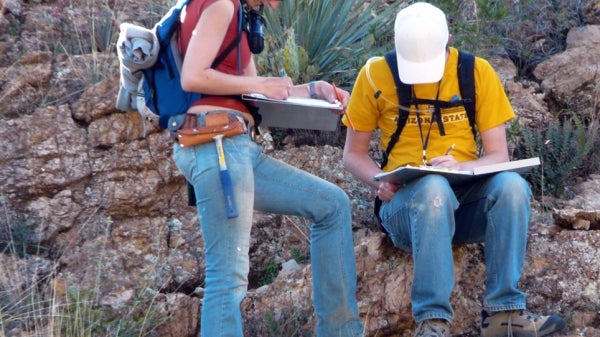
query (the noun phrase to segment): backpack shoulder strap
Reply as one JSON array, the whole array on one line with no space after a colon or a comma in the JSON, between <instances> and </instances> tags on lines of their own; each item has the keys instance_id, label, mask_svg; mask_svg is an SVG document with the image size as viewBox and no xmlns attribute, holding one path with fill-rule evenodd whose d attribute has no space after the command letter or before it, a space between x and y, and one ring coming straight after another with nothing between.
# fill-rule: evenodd
<instances>
[{"instance_id":1,"label":"backpack shoulder strap","mask_svg":"<svg viewBox=\"0 0 600 337\"><path fill-rule=\"evenodd\" d=\"M172 6L166 14L162 17L160 21L155 24L154 29L159 41L162 48L166 48L169 44L172 36L178 30L180 23L180 14L183 9L191 0L178 0L176 4Z\"/></svg>"},{"instance_id":2,"label":"backpack shoulder strap","mask_svg":"<svg viewBox=\"0 0 600 337\"><path fill-rule=\"evenodd\" d=\"M170 45L178 48L178 42L177 37L180 25L180 15L184 7L188 5L193 0L178 0L176 4L172 6L169 10L154 27L155 32L162 48L166 48ZM211 67L214 68L220 64L239 43L241 39L241 19L238 29L238 33L236 37L226 48L212 63ZM239 7L238 16L242 18L242 6L240 2Z\"/></svg>"},{"instance_id":3,"label":"backpack shoulder strap","mask_svg":"<svg viewBox=\"0 0 600 337\"><path fill-rule=\"evenodd\" d=\"M459 51L459 55L457 67L458 78L460 91L471 129L474 137L476 137L475 115L476 109L476 101L474 71L475 55L464 51ZM392 73L396 86L399 103L402 106L411 106L413 102L411 93L412 86L401 82L398 75L398 70L395 50L385 54L385 58ZM406 123L409 112L399 107L399 115L397 123L397 128L390 140L383 156L382 169L387 163L387 157L399 139L399 137Z\"/></svg>"},{"instance_id":4,"label":"backpack shoulder strap","mask_svg":"<svg viewBox=\"0 0 600 337\"><path fill-rule=\"evenodd\" d=\"M476 137L475 119L476 103L476 98L474 78L474 66L475 56L469 52L459 51L458 66L457 73L458 71L459 86L464 105L474 137Z\"/></svg>"},{"instance_id":5,"label":"backpack shoulder strap","mask_svg":"<svg viewBox=\"0 0 600 337\"><path fill-rule=\"evenodd\" d=\"M474 55L460 50L457 69L460 93L474 137L476 137L475 118L475 95L474 72ZM397 122L397 128L390 140L383 156L381 168L386 166L389 154L399 139L400 134L407 121L408 113L402 106L410 106L413 104L412 97L412 86L401 82L399 78L396 55L395 50L385 54L385 58L392 73L396 86L399 103L399 114ZM387 233L385 229L381 224L379 216L379 212L382 202L377 196L374 203L374 212L375 218L381 228Z\"/></svg>"},{"instance_id":6,"label":"backpack shoulder strap","mask_svg":"<svg viewBox=\"0 0 600 337\"><path fill-rule=\"evenodd\" d=\"M399 106L398 111L397 127L394 133L391 137L387 147L383 155L383 160L381 164L381 168L386 166L389 154L399 139L399 137L407 121L409 114L410 113L401 107L404 106L411 106L412 86L404 83L400 81L398 73L397 57L395 51L390 51L384 55L387 63L392 73L395 83L398 99Z\"/></svg>"}]
</instances>

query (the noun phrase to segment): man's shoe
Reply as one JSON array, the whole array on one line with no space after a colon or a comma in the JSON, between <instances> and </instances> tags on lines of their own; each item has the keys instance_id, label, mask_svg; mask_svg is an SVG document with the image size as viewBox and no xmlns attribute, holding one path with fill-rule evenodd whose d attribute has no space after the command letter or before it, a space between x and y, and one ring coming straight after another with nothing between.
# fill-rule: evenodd
<instances>
[{"instance_id":1,"label":"man's shoe","mask_svg":"<svg viewBox=\"0 0 600 337\"><path fill-rule=\"evenodd\" d=\"M482 312L481 337L504 337L508 336L521 337L539 337L548 336L556 332L563 330L566 326L564 320L558 316L543 316L531 313L524 310L508 311L495 312L491 314L484 310Z\"/></svg>"},{"instance_id":2,"label":"man's shoe","mask_svg":"<svg viewBox=\"0 0 600 337\"><path fill-rule=\"evenodd\" d=\"M450 324L448 321L441 319L432 319L420 322L414 334L414 337L450 337Z\"/></svg>"}]
</instances>

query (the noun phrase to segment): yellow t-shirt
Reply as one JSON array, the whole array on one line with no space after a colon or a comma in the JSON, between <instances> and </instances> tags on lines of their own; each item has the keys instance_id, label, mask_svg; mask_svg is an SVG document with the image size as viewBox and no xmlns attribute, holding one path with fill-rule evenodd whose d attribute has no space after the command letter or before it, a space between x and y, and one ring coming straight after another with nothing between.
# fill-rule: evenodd
<instances>
[{"instance_id":1,"label":"yellow t-shirt","mask_svg":"<svg viewBox=\"0 0 600 337\"><path fill-rule=\"evenodd\" d=\"M427 163L431 158L446 154L451 145L456 144L452 154L459 162L477 159L477 146L464 107L441 109L442 120L446 136L441 136L436 122L431 120L432 109L422 105L418 110L413 106L410 111L408 120L388 158L388 163L384 169L388 171L401 166L411 165L415 166L423 164L423 144L427 141L426 154ZM397 127L398 109L398 101L394 79L384 57L371 58L360 72L354 85L347 111L357 131L371 132L377 128L381 129L381 143L384 150ZM515 115L498 76L490 64L484 59L477 57L475 61L476 123L478 131L485 131L511 120ZM438 100L447 101L460 96L457 71L458 49L450 48L442 81L438 83L413 85L414 96L421 99L435 99L439 89ZM421 118L421 128L417 120L417 112ZM343 117L343 123L348 126L347 117ZM381 93L375 97L377 91Z\"/></svg>"}]
</instances>

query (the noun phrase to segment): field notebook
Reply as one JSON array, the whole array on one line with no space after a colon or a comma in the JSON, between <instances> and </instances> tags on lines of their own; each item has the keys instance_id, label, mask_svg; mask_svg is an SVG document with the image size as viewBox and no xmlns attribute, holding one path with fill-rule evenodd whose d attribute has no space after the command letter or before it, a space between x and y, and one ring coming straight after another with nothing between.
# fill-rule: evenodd
<instances>
[{"instance_id":1,"label":"field notebook","mask_svg":"<svg viewBox=\"0 0 600 337\"><path fill-rule=\"evenodd\" d=\"M340 119L340 115L336 115L332 110L342 110L342 103L330 103L324 100L298 97L289 97L284 100L271 99L261 94L243 94L241 99L254 101L262 117L261 125L265 126L287 128L333 131L337 130Z\"/></svg>"},{"instance_id":2,"label":"field notebook","mask_svg":"<svg viewBox=\"0 0 600 337\"><path fill-rule=\"evenodd\" d=\"M513 171L521 173L525 172L534 167L540 165L540 160L538 156L532 158L524 159L500 163L481 166L477 167L470 171L462 171L445 168L430 166L408 166L400 167L392 171L380 173L374 176L374 181L385 181L400 185L408 183L412 180L423 176L427 174L437 174L442 175L447 178L451 185L465 182L475 178L503 171Z\"/></svg>"}]
</instances>

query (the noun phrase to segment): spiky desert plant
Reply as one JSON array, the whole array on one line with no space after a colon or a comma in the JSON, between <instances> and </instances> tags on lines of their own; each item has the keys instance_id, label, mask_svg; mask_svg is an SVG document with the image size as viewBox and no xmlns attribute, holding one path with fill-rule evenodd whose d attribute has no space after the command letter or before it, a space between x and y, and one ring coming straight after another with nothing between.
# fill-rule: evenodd
<instances>
[{"instance_id":1,"label":"spiky desert plant","mask_svg":"<svg viewBox=\"0 0 600 337\"><path fill-rule=\"evenodd\" d=\"M349 87L353 82L359 69L369 57L381 54L393 45L393 22L400 2L390 5L377 1L365 2L361 0L356 1L318 0L284 1L277 11L265 10L265 17L267 21L266 42L267 47L263 53L256 56L259 73L269 75L279 75L278 53L283 54L284 62L287 66L298 64L298 76L294 78L295 69L286 69L287 73L297 82L303 82L319 79L336 82L343 86Z\"/></svg>"}]
</instances>

